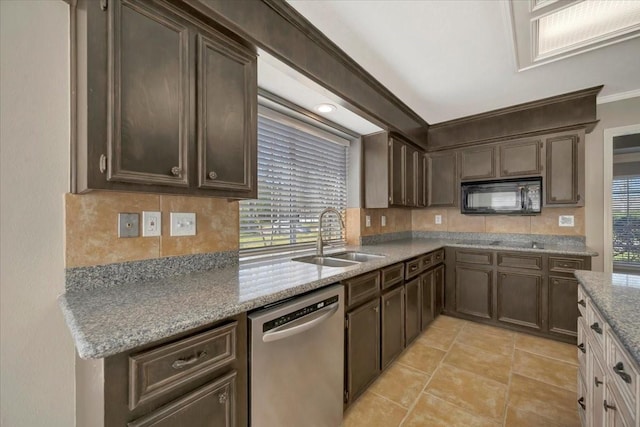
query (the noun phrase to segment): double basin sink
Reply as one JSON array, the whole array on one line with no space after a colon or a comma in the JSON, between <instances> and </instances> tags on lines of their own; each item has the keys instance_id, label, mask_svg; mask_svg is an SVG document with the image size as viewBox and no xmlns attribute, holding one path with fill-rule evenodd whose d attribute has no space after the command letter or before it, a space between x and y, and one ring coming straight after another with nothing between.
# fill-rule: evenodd
<instances>
[{"instance_id":1,"label":"double basin sink","mask_svg":"<svg viewBox=\"0 0 640 427\"><path fill-rule=\"evenodd\" d=\"M377 255L353 251L346 251L348 252L343 252L321 256L314 255L295 258L291 259L295 261L313 264L321 266L332 267L348 267L383 258L383 255Z\"/></svg>"}]
</instances>

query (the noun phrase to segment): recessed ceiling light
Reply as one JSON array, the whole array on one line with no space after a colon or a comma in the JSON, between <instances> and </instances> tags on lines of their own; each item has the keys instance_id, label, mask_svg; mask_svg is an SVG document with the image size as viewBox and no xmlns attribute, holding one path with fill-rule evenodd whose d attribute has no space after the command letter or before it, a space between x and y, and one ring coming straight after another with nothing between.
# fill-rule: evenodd
<instances>
[{"instance_id":1,"label":"recessed ceiling light","mask_svg":"<svg viewBox=\"0 0 640 427\"><path fill-rule=\"evenodd\" d=\"M317 105L313 108L320 113L329 113L333 112L337 110L337 107L332 104L325 103Z\"/></svg>"}]
</instances>

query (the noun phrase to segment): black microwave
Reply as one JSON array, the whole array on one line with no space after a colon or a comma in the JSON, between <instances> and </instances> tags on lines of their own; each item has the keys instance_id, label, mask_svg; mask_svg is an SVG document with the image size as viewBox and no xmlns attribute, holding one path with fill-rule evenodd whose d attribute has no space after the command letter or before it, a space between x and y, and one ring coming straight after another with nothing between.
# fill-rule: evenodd
<instances>
[{"instance_id":1,"label":"black microwave","mask_svg":"<svg viewBox=\"0 0 640 427\"><path fill-rule=\"evenodd\" d=\"M461 183L461 214L476 214L487 215L491 214L512 215L533 215L541 213L542 188L542 177L531 178L485 181L465 182Z\"/></svg>"}]
</instances>

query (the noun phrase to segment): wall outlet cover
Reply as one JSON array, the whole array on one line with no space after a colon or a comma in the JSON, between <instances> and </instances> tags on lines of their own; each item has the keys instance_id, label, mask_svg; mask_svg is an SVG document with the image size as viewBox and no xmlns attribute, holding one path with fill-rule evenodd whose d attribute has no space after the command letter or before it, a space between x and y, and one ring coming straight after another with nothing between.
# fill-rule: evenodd
<instances>
[{"instance_id":1,"label":"wall outlet cover","mask_svg":"<svg viewBox=\"0 0 640 427\"><path fill-rule=\"evenodd\" d=\"M170 236L192 236L196 235L196 213L190 213L170 212Z\"/></svg>"},{"instance_id":2,"label":"wall outlet cover","mask_svg":"<svg viewBox=\"0 0 640 427\"><path fill-rule=\"evenodd\" d=\"M161 212L157 211L142 211L142 236L145 237L161 236Z\"/></svg>"},{"instance_id":3,"label":"wall outlet cover","mask_svg":"<svg viewBox=\"0 0 640 427\"><path fill-rule=\"evenodd\" d=\"M124 238L139 237L139 213L118 213L118 238Z\"/></svg>"},{"instance_id":4,"label":"wall outlet cover","mask_svg":"<svg viewBox=\"0 0 640 427\"><path fill-rule=\"evenodd\" d=\"M386 226L386 217L387 216L383 215L381 217L381 226L384 227Z\"/></svg>"},{"instance_id":5,"label":"wall outlet cover","mask_svg":"<svg viewBox=\"0 0 640 427\"><path fill-rule=\"evenodd\" d=\"M365 227L371 227L371 217L370 215L366 215L365 218Z\"/></svg>"},{"instance_id":6,"label":"wall outlet cover","mask_svg":"<svg viewBox=\"0 0 640 427\"><path fill-rule=\"evenodd\" d=\"M442 215L435 215L435 224L442 224Z\"/></svg>"},{"instance_id":7,"label":"wall outlet cover","mask_svg":"<svg viewBox=\"0 0 640 427\"><path fill-rule=\"evenodd\" d=\"M559 219L558 224L561 227L574 227L574 215L559 215Z\"/></svg>"}]
</instances>

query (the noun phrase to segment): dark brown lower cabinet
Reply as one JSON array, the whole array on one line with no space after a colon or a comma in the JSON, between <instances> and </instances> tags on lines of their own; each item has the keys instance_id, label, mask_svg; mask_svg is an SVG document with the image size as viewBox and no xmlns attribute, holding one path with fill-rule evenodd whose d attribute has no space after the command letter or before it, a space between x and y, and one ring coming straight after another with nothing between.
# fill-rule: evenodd
<instances>
[{"instance_id":1,"label":"dark brown lower cabinet","mask_svg":"<svg viewBox=\"0 0 640 427\"><path fill-rule=\"evenodd\" d=\"M434 269L420 276L421 296L421 328L424 329L430 322L434 320L435 314L435 286Z\"/></svg>"},{"instance_id":2,"label":"dark brown lower cabinet","mask_svg":"<svg viewBox=\"0 0 640 427\"><path fill-rule=\"evenodd\" d=\"M457 312L484 319L492 319L493 279L493 273L492 268L465 266L456 266L455 271L455 309Z\"/></svg>"},{"instance_id":3,"label":"dark brown lower cabinet","mask_svg":"<svg viewBox=\"0 0 640 427\"><path fill-rule=\"evenodd\" d=\"M380 299L376 298L371 301L346 313L347 327L345 335L346 347L345 373L346 377L346 403L352 403L380 373L380 345L381 341L380 332Z\"/></svg>"},{"instance_id":4,"label":"dark brown lower cabinet","mask_svg":"<svg viewBox=\"0 0 640 427\"><path fill-rule=\"evenodd\" d=\"M550 333L573 337L577 337L577 326L578 310L575 302L578 298L578 283L576 279L567 277L549 276L548 295L548 328Z\"/></svg>"},{"instance_id":5,"label":"dark brown lower cabinet","mask_svg":"<svg viewBox=\"0 0 640 427\"><path fill-rule=\"evenodd\" d=\"M444 310L444 306L445 300L444 301L445 289L445 265L440 265L433 270L434 274L433 283L435 298L434 318L440 314Z\"/></svg>"},{"instance_id":6,"label":"dark brown lower cabinet","mask_svg":"<svg viewBox=\"0 0 640 427\"><path fill-rule=\"evenodd\" d=\"M421 287L422 281L420 276L414 279L405 283L405 346L412 342L420 333L422 324L421 319L422 304L421 297Z\"/></svg>"},{"instance_id":7,"label":"dark brown lower cabinet","mask_svg":"<svg viewBox=\"0 0 640 427\"><path fill-rule=\"evenodd\" d=\"M235 395L236 379L236 371L233 372L215 381L200 388L178 400L167 405L141 418L127 424L128 427L170 427L179 426L202 427L214 426L227 427L236 426L235 415L236 399Z\"/></svg>"},{"instance_id":8,"label":"dark brown lower cabinet","mask_svg":"<svg viewBox=\"0 0 640 427\"><path fill-rule=\"evenodd\" d=\"M381 300L382 309L381 310L382 338L381 342L382 352L381 368L384 369L401 353L404 348L405 341L404 326L405 321L404 292L404 286L400 286L382 295Z\"/></svg>"},{"instance_id":9,"label":"dark brown lower cabinet","mask_svg":"<svg viewBox=\"0 0 640 427\"><path fill-rule=\"evenodd\" d=\"M542 330L542 315L541 311L542 307L541 301L542 295L542 275L538 274L530 274L507 271L499 271L497 283L497 318L499 322L522 326L538 330Z\"/></svg>"}]
</instances>

